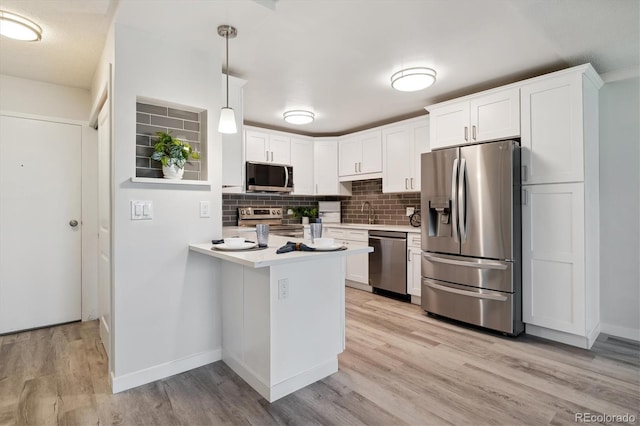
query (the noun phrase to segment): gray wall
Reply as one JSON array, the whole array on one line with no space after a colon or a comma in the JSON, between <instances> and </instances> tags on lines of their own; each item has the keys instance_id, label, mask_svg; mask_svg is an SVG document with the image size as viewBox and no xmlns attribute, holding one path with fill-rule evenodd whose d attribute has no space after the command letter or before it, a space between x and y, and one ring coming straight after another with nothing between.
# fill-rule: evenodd
<instances>
[{"instance_id":1,"label":"gray wall","mask_svg":"<svg viewBox=\"0 0 640 426\"><path fill-rule=\"evenodd\" d=\"M603 332L636 339L640 339L640 189L640 111L639 107L640 89L640 79L636 77L605 84L600 93L600 170L601 264L601 320Z\"/></svg>"}]
</instances>

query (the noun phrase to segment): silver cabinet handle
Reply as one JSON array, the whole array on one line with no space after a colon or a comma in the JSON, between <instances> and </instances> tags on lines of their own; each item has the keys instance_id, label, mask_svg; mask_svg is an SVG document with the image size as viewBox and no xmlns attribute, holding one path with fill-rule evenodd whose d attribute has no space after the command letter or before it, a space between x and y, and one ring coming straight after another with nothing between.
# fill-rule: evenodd
<instances>
[{"instance_id":1,"label":"silver cabinet handle","mask_svg":"<svg viewBox=\"0 0 640 426\"><path fill-rule=\"evenodd\" d=\"M527 180L527 172L528 172L526 164L521 167L521 177L522 181L526 182Z\"/></svg>"},{"instance_id":2,"label":"silver cabinet handle","mask_svg":"<svg viewBox=\"0 0 640 426\"><path fill-rule=\"evenodd\" d=\"M522 193L522 205L524 205L526 206L528 202L528 192L527 190L523 190Z\"/></svg>"},{"instance_id":3,"label":"silver cabinet handle","mask_svg":"<svg viewBox=\"0 0 640 426\"><path fill-rule=\"evenodd\" d=\"M474 124L472 127L472 136L473 140L476 140L476 127Z\"/></svg>"},{"instance_id":4,"label":"silver cabinet handle","mask_svg":"<svg viewBox=\"0 0 640 426\"><path fill-rule=\"evenodd\" d=\"M318 184L315 184L316 194L318 193Z\"/></svg>"},{"instance_id":5,"label":"silver cabinet handle","mask_svg":"<svg viewBox=\"0 0 640 426\"><path fill-rule=\"evenodd\" d=\"M468 126L465 126L464 129L464 137L465 141L468 141Z\"/></svg>"},{"instance_id":6,"label":"silver cabinet handle","mask_svg":"<svg viewBox=\"0 0 640 426\"><path fill-rule=\"evenodd\" d=\"M355 162L354 165L354 172L357 173L358 171L357 166L357 162Z\"/></svg>"},{"instance_id":7,"label":"silver cabinet handle","mask_svg":"<svg viewBox=\"0 0 640 426\"><path fill-rule=\"evenodd\" d=\"M410 185L411 189L414 189L414 179L412 176L410 179Z\"/></svg>"},{"instance_id":8,"label":"silver cabinet handle","mask_svg":"<svg viewBox=\"0 0 640 426\"><path fill-rule=\"evenodd\" d=\"M411 262L410 250L408 248L407 250L407 261L410 262Z\"/></svg>"},{"instance_id":9,"label":"silver cabinet handle","mask_svg":"<svg viewBox=\"0 0 640 426\"><path fill-rule=\"evenodd\" d=\"M273 162L273 151L271 151L271 162Z\"/></svg>"},{"instance_id":10,"label":"silver cabinet handle","mask_svg":"<svg viewBox=\"0 0 640 426\"><path fill-rule=\"evenodd\" d=\"M269 151L267 151L269 150L265 151L266 158L265 161L268 162L269 162Z\"/></svg>"},{"instance_id":11,"label":"silver cabinet handle","mask_svg":"<svg viewBox=\"0 0 640 426\"><path fill-rule=\"evenodd\" d=\"M422 255L424 259L434 262L454 265L479 269L507 270L507 264L487 260L467 261L446 258L432 255L427 253L423 253Z\"/></svg>"},{"instance_id":12,"label":"silver cabinet handle","mask_svg":"<svg viewBox=\"0 0 640 426\"><path fill-rule=\"evenodd\" d=\"M405 178L405 189L409 189L408 186L408 178Z\"/></svg>"},{"instance_id":13,"label":"silver cabinet handle","mask_svg":"<svg viewBox=\"0 0 640 426\"><path fill-rule=\"evenodd\" d=\"M428 287L438 290L461 295L472 297L480 299L484 299L500 301L506 301L508 297L494 293L493 294L481 293L472 292L449 287L441 285L428 281L427 280L424 284Z\"/></svg>"},{"instance_id":14,"label":"silver cabinet handle","mask_svg":"<svg viewBox=\"0 0 640 426\"><path fill-rule=\"evenodd\" d=\"M79 223L78 222L77 220L73 219L69 221L69 225L72 227L77 227Z\"/></svg>"},{"instance_id":15,"label":"silver cabinet handle","mask_svg":"<svg viewBox=\"0 0 640 426\"><path fill-rule=\"evenodd\" d=\"M358 162L358 172L361 172L361 162Z\"/></svg>"},{"instance_id":16,"label":"silver cabinet handle","mask_svg":"<svg viewBox=\"0 0 640 426\"><path fill-rule=\"evenodd\" d=\"M457 219L458 215L457 195L457 181L459 165L459 161L456 157L453 162L451 181L452 179L451 188L451 193L452 209L451 213L453 237L455 242L459 242L459 236Z\"/></svg>"}]
</instances>

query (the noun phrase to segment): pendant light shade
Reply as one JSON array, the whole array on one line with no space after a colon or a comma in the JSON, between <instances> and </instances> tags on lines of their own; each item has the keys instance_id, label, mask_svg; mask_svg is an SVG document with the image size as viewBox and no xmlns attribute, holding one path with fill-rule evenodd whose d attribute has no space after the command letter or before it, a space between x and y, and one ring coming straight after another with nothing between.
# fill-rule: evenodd
<instances>
[{"instance_id":1,"label":"pendant light shade","mask_svg":"<svg viewBox=\"0 0 640 426\"><path fill-rule=\"evenodd\" d=\"M434 69L423 67L416 67L402 70L395 73L391 76L391 86L395 89L401 91L416 91L424 89L432 85L436 80L436 73Z\"/></svg>"},{"instance_id":2,"label":"pendant light shade","mask_svg":"<svg viewBox=\"0 0 640 426\"><path fill-rule=\"evenodd\" d=\"M229 107L229 53L228 42L229 38L235 38L237 34L237 29L229 25L220 25L217 29L219 35L225 38L226 46L226 107L223 107L221 111L218 129L219 133L230 134L234 134L238 132L233 109Z\"/></svg>"},{"instance_id":3,"label":"pendant light shade","mask_svg":"<svg viewBox=\"0 0 640 426\"><path fill-rule=\"evenodd\" d=\"M6 11L0 10L0 35L8 37L16 40L25 41L39 41L42 37L42 28L30 20L21 16Z\"/></svg>"},{"instance_id":4,"label":"pendant light shade","mask_svg":"<svg viewBox=\"0 0 640 426\"><path fill-rule=\"evenodd\" d=\"M222 107L221 112L218 129L219 133L229 134L233 134L237 133L237 128L236 124L235 115L233 109L228 107Z\"/></svg>"},{"instance_id":5,"label":"pendant light shade","mask_svg":"<svg viewBox=\"0 0 640 426\"><path fill-rule=\"evenodd\" d=\"M314 121L315 116L313 112L302 110L292 110L284 113L283 116L285 121L292 124L296 124L301 125L310 123Z\"/></svg>"}]
</instances>

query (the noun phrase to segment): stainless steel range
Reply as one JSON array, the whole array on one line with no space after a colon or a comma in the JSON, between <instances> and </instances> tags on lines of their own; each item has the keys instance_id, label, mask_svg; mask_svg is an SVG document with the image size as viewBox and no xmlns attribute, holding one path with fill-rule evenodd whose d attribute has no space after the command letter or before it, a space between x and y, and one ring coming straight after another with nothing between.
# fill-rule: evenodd
<instances>
[{"instance_id":1,"label":"stainless steel range","mask_svg":"<svg viewBox=\"0 0 640 426\"><path fill-rule=\"evenodd\" d=\"M270 234L298 238L303 238L304 232L304 227L300 224L283 224L283 215L282 208L278 207L238 207L238 226L248 226L253 227L258 224L270 224Z\"/></svg>"}]
</instances>

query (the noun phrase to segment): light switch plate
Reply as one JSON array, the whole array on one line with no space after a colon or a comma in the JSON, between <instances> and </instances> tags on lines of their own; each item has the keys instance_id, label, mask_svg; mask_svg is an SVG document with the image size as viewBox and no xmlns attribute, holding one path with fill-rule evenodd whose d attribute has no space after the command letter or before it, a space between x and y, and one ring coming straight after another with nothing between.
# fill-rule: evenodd
<instances>
[{"instance_id":1,"label":"light switch plate","mask_svg":"<svg viewBox=\"0 0 640 426\"><path fill-rule=\"evenodd\" d=\"M200 201L200 218L209 218L210 216L210 202L208 201Z\"/></svg>"},{"instance_id":2,"label":"light switch plate","mask_svg":"<svg viewBox=\"0 0 640 426\"><path fill-rule=\"evenodd\" d=\"M131 220L151 220L153 217L153 212L152 201L136 200L131 200Z\"/></svg>"}]
</instances>

